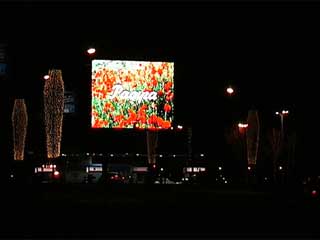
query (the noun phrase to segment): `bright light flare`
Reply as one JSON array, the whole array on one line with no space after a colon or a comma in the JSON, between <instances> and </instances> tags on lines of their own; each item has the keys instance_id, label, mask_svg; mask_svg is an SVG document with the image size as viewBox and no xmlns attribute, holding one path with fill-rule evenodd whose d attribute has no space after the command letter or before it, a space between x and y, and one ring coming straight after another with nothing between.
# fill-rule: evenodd
<instances>
[{"instance_id":1,"label":"bright light flare","mask_svg":"<svg viewBox=\"0 0 320 240\"><path fill-rule=\"evenodd\" d=\"M49 78L49 75L45 75L43 78L46 80L50 79Z\"/></svg>"},{"instance_id":2,"label":"bright light flare","mask_svg":"<svg viewBox=\"0 0 320 240\"><path fill-rule=\"evenodd\" d=\"M232 95L234 93L234 89L232 87L228 87L226 90L226 92L230 95Z\"/></svg>"},{"instance_id":3,"label":"bright light flare","mask_svg":"<svg viewBox=\"0 0 320 240\"><path fill-rule=\"evenodd\" d=\"M239 123L238 126L240 128L247 128L248 126L248 124Z\"/></svg>"},{"instance_id":4,"label":"bright light flare","mask_svg":"<svg viewBox=\"0 0 320 240\"><path fill-rule=\"evenodd\" d=\"M311 194L314 198L315 197L318 195L318 192L315 190L312 190Z\"/></svg>"},{"instance_id":5,"label":"bright light flare","mask_svg":"<svg viewBox=\"0 0 320 240\"><path fill-rule=\"evenodd\" d=\"M96 49L94 48L89 48L87 51L87 53L91 55L95 53L96 51Z\"/></svg>"},{"instance_id":6,"label":"bright light flare","mask_svg":"<svg viewBox=\"0 0 320 240\"><path fill-rule=\"evenodd\" d=\"M274 113L277 115L288 115L289 113L289 111L287 110L283 110L280 112L278 111Z\"/></svg>"}]
</instances>

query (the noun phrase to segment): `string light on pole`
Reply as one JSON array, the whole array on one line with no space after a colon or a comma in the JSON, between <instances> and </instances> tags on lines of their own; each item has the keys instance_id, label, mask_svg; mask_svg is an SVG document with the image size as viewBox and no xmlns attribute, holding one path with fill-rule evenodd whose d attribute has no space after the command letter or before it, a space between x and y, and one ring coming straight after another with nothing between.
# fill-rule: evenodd
<instances>
[{"instance_id":1,"label":"string light on pole","mask_svg":"<svg viewBox=\"0 0 320 240\"><path fill-rule=\"evenodd\" d=\"M13 109L12 116L13 138L13 140L14 160L24 160L24 156L25 142L27 132L28 118L26 105L24 99L15 99Z\"/></svg>"},{"instance_id":2,"label":"string light on pole","mask_svg":"<svg viewBox=\"0 0 320 240\"><path fill-rule=\"evenodd\" d=\"M46 134L47 156L49 159L56 158L60 156L61 141L62 135L63 112L64 108L64 83L62 78L62 74L61 70L53 69L49 71L49 77L46 81L44 87L43 96L44 94L44 103L45 125Z\"/></svg>"}]
</instances>

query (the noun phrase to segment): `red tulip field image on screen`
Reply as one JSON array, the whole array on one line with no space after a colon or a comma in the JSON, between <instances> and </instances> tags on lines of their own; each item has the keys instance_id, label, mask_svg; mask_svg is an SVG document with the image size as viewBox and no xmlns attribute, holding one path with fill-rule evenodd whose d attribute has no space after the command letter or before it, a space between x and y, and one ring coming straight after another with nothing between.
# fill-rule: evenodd
<instances>
[{"instance_id":1,"label":"red tulip field image on screen","mask_svg":"<svg viewBox=\"0 0 320 240\"><path fill-rule=\"evenodd\" d=\"M153 129L166 129L170 128L173 120L174 100L174 62L126 61L112 60L92 60L92 91L91 128L122 128Z\"/></svg>"}]
</instances>

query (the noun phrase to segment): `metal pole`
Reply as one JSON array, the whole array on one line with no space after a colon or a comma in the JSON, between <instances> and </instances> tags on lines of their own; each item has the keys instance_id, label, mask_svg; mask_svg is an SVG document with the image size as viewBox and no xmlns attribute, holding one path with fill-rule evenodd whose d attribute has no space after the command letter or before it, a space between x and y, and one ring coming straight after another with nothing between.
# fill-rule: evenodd
<instances>
[{"instance_id":1,"label":"metal pole","mask_svg":"<svg viewBox=\"0 0 320 240\"><path fill-rule=\"evenodd\" d=\"M283 143L284 133L284 115L282 114L280 114L281 122L281 140Z\"/></svg>"}]
</instances>

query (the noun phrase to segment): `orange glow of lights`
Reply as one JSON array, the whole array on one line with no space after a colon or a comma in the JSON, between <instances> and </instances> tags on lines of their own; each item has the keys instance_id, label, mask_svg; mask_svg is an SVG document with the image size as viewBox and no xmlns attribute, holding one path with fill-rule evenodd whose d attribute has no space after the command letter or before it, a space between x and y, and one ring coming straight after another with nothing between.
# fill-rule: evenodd
<instances>
[{"instance_id":1,"label":"orange glow of lights","mask_svg":"<svg viewBox=\"0 0 320 240\"><path fill-rule=\"evenodd\" d=\"M27 133L28 119L27 111L25 101L24 99L16 99L14 102L12 117L13 136L14 160L24 160L24 154L25 142Z\"/></svg>"},{"instance_id":2,"label":"orange glow of lights","mask_svg":"<svg viewBox=\"0 0 320 240\"><path fill-rule=\"evenodd\" d=\"M46 136L47 152L47 158L56 158L60 156L61 141L62 133L63 114L64 106L64 83L62 78L62 74L61 70L53 69L49 71L49 79L45 83L43 93L44 101L45 123Z\"/></svg>"}]
</instances>

